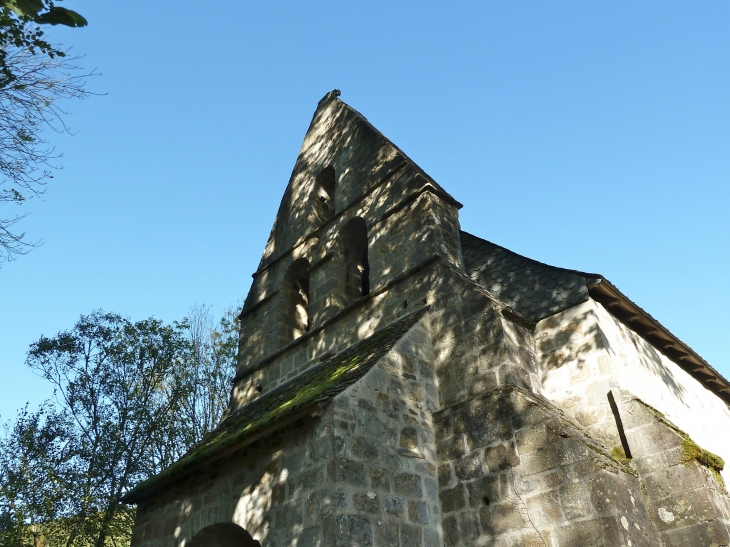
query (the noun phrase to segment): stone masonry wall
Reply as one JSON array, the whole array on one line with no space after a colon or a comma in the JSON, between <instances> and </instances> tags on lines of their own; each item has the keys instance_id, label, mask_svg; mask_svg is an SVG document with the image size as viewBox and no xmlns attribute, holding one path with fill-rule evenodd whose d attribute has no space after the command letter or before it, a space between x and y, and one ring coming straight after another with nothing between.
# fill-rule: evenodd
<instances>
[{"instance_id":1,"label":"stone masonry wall","mask_svg":"<svg viewBox=\"0 0 730 547\"><path fill-rule=\"evenodd\" d=\"M501 314L501 305L469 279L452 272L445 272L432 286L434 296L431 315L431 322L442 406L449 406L490 391L505 384L512 384L531 390L537 379L536 359L533 351L532 337L530 332L508 320Z\"/></svg>"},{"instance_id":2,"label":"stone masonry wall","mask_svg":"<svg viewBox=\"0 0 730 547\"><path fill-rule=\"evenodd\" d=\"M335 197L335 213L339 212L402 164L405 159L402 153L359 114L332 96L322 101L314 116L303 142L299 155L280 205L275 223L262 257L261 265L265 265L276 259L280 254L294 246L299 238L318 226L307 224L312 217L312 190L317 174L329 167L334 169L336 182Z\"/></svg>"},{"instance_id":3,"label":"stone masonry wall","mask_svg":"<svg viewBox=\"0 0 730 547\"><path fill-rule=\"evenodd\" d=\"M352 206L340 212L335 219L307 234L293 247L279 249L280 257L255 274L247 301L247 309L262 301L265 309L271 306L268 300L280 290L284 275L290 264L303 257L310 262L310 291L312 326L320 323L325 317L321 313L328 308L327 294L335 287L327 285L328 262L334 258L342 228L355 217L362 217L367 224L373 288L383 284L420 260L438 252L459 265L458 219L454 206L446 205L428 192L419 192L425 181L414 169L403 168ZM247 338L244 338L240 369L249 365ZM243 318L247 337L258 328L256 320L249 323L245 313ZM380 260L389 255L387 263ZM397 256L392 254L398 248Z\"/></svg>"},{"instance_id":4,"label":"stone masonry wall","mask_svg":"<svg viewBox=\"0 0 730 547\"><path fill-rule=\"evenodd\" d=\"M394 212L388 212L386 204L375 195L356 210L344 215L332 228L332 238L336 239L336 229L353 215L362 216L369 224L368 229L370 272L370 291L373 295L406 271L437 255L457 268L461 260L458 239L458 222L454 208L445 204L429 192L423 192ZM328 247L302 243L307 253L296 248L290 259L274 264L258 284L266 282L277 290L269 300L242 317L238 372L244 374L267 356L287 346L278 338L281 309L288 307L282 300L286 292L279 289L284 277L274 273L295 260L304 257L310 261L310 331L314 329L343 309L337 290L342 289L342 281L336 277L343 270L335 263L338 255L320 257L321 250ZM383 326L392 320L391 314L380 313L380 317L372 320L389 300L388 293L377 297L364 299L356 314L337 319L337 323L295 342L262 370L249 375L237 383L234 389L232 405L234 409L275 387L281 382L301 372L303 367L370 335L379 326ZM410 298L411 305L423 305L425 297ZM383 214L380 220L371 220L373 210ZM408 307L408 297L398 301ZM416 292L423 293L415 281Z\"/></svg>"},{"instance_id":5,"label":"stone masonry wall","mask_svg":"<svg viewBox=\"0 0 730 547\"><path fill-rule=\"evenodd\" d=\"M600 443L586 435L577 424L572 423L547 401L513 386L503 386L483 395L440 411L435 415L439 460L439 480L445 546L544 547L659 546L641 500L639 481L622 465L600 448Z\"/></svg>"},{"instance_id":6,"label":"stone masonry wall","mask_svg":"<svg viewBox=\"0 0 730 547\"><path fill-rule=\"evenodd\" d=\"M592 300L541 321L535 329L535 343L540 363L540 383L536 384L540 393L560 407L609 447L621 446L607 396L609 391L622 388L663 413L666 417L691 436L702 447L730 461L730 435L718 435L717 431L730 431L730 412L726 404L673 362L655 349L650 344L608 313L602 305ZM726 480L730 479L727 469L723 474Z\"/></svg>"},{"instance_id":7,"label":"stone masonry wall","mask_svg":"<svg viewBox=\"0 0 730 547\"><path fill-rule=\"evenodd\" d=\"M379 328L389 324L402 315L426 304L429 297L431 278L437 275L438 264L434 263L419 272L406 282L393 285L387 291L367 297L357 306L339 315L336 324L303 337L275 359L263 367L239 380L234 386L231 405L233 410L254 399L304 371L313 364L332 356L342 350L372 334Z\"/></svg>"},{"instance_id":8,"label":"stone masonry wall","mask_svg":"<svg viewBox=\"0 0 730 547\"><path fill-rule=\"evenodd\" d=\"M594 300L589 301L545 319L537 324L534 335L535 346L539 362L540 381L537 385L537 391L553 402L581 425L585 427L605 445L610 448L622 446L607 395L614 385L615 368L607 339L597 316Z\"/></svg>"},{"instance_id":9,"label":"stone masonry wall","mask_svg":"<svg viewBox=\"0 0 730 547\"><path fill-rule=\"evenodd\" d=\"M326 475L333 451L333 421L331 415L324 414L321 419L294 424L285 431L281 431L216 464L191 476L162 492L155 498L139 504L131 543L131 547L184 547L196 533L207 526L218 523L236 523L266 546L293 545L296 540L300 546L306 545L306 537L321 537L321 522L314 510L317 494Z\"/></svg>"},{"instance_id":10,"label":"stone masonry wall","mask_svg":"<svg viewBox=\"0 0 730 547\"><path fill-rule=\"evenodd\" d=\"M624 391L616 391L616 401L625 432L633 463L638 471L643 484L643 492L647 505L647 512L660 534L664 547L683 547L691 545L715 546L730 545L730 500L724 486L707 466L692 458L690 441L658 412Z\"/></svg>"},{"instance_id":11,"label":"stone masonry wall","mask_svg":"<svg viewBox=\"0 0 730 547\"><path fill-rule=\"evenodd\" d=\"M421 324L416 325L357 383L344 391L325 407L320 416L302 420L185 479L155 498L139 504L131 547L183 547L203 528L218 523L236 523L267 547L293 546L302 547L378 546L440 547L440 514L436 476L436 454L432 414L438 407L438 393L435 385L429 331Z\"/></svg>"},{"instance_id":12,"label":"stone masonry wall","mask_svg":"<svg viewBox=\"0 0 730 547\"><path fill-rule=\"evenodd\" d=\"M436 479L436 453L432 414L438 407L438 393L434 383L433 358L429 333L422 325L416 325L363 379L335 398L335 457L332 461L330 475L333 482L336 511L326 518L326 536L323 545L342 546L409 547L441 547L441 522Z\"/></svg>"}]
</instances>

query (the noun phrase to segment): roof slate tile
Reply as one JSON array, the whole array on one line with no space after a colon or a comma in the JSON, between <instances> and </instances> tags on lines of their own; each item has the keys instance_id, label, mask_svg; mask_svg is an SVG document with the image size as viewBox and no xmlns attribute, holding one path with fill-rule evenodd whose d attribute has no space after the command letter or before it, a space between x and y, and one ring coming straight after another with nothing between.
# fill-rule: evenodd
<instances>
[{"instance_id":1,"label":"roof slate tile","mask_svg":"<svg viewBox=\"0 0 730 547\"><path fill-rule=\"evenodd\" d=\"M530 259L490 242L461 231L461 245L467 275L517 312L534 321L538 321L587 300L589 296L586 279L594 279L596 275L555 267Z\"/></svg>"}]
</instances>

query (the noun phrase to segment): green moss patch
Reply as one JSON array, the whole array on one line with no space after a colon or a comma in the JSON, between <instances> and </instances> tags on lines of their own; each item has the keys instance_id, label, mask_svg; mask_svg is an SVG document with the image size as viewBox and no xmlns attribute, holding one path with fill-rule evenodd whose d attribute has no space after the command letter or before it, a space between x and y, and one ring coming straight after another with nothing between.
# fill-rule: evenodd
<instances>
[{"instance_id":1,"label":"green moss patch","mask_svg":"<svg viewBox=\"0 0 730 547\"><path fill-rule=\"evenodd\" d=\"M681 436L682 462L686 465L694 461L707 468L712 474L720 485L725 489L725 484L720 472L724 469L724 460L719 456L702 448L693 441L688 434L666 418L664 414L641 400L635 399L646 407L656 415L660 421L675 431Z\"/></svg>"},{"instance_id":2,"label":"green moss patch","mask_svg":"<svg viewBox=\"0 0 730 547\"><path fill-rule=\"evenodd\" d=\"M720 472L724 469L724 460L720 457L702 448L693 441L689 436L685 434L681 444L683 456L683 463L687 464L695 461L707 468L713 475L721 486L724 488L725 484Z\"/></svg>"},{"instance_id":3,"label":"green moss patch","mask_svg":"<svg viewBox=\"0 0 730 547\"><path fill-rule=\"evenodd\" d=\"M617 446L611 449L611 456L617 461L623 465L628 465L629 461L630 461L626 454L622 446Z\"/></svg>"},{"instance_id":4,"label":"green moss patch","mask_svg":"<svg viewBox=\"0 0 730 547\"><path fill-rule=\"evenodd\" d=\"M241 408L226 419L214 430L193 447L179 460L155 476L139 484L124 497L125 503L134 503L162 484L187 472L200 463L213 461L221 454L240 445L255 434L263 433L270 427L304 410L311 405L325 402L343 391L367 373L426 312L426 307L401 319L322 363L314 365L303 373Z\"/></svg>"}]
</instances>

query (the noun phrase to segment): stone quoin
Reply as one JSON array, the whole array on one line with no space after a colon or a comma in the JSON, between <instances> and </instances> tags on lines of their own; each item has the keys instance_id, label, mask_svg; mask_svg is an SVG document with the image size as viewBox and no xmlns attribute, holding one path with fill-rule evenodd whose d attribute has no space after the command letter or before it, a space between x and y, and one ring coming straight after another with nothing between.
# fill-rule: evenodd
<instances>
[{"instance_id":1,"label":"stone quoin","mask_svg":"<svg viewBox=\"0 0 730 547\"><path fill-rule=\"evenodd\" d=\"M123 501L137 506L132 547L338 547L342 546L419 547L491 546L498 547L716 547L730 544L730 499L725 489L722 457L730 457L730 384L705 361L602 276L545 265L460 230L459 203L334 91L321 99L308 130L241 315L239 355L228 411L218 427L172 466L130 490Z\"/></svg>"}]
</instances>

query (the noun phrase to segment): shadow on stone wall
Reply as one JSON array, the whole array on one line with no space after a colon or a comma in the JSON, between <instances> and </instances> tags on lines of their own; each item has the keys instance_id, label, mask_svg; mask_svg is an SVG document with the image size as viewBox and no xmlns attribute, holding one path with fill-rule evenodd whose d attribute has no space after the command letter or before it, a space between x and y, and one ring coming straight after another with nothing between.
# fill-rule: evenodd
<instances>
[{"instance_id":1,"label":"shadow on stone wall","mask_svg":"<svg viewBox=\"0 0 730 547\"><path fill-rule=\"evenodd\" d=\"M439 439L439 469L445 546L488 545L553 546L570 547L634 545L658 547L654 531L642 503L638 481L624 465L617 461L596 441L587 436L580 427L569 422L549 402L513 386L507 386L437 414L436 426Z\"/></svg>"},{"instance_id":2,"label":"shadow on stone wall","mask_svg":"<svg viewBox=\"0 0 730 547\"><path fill-rule=\"evenodd\" d=\"M260 542L253 539L247 531L234 523L219 523L205 527L201 530L187 543L185 547L261 547Z\"/></svg>"},{"instance_id":3,"label":"shadow on stone wall","mask_svg":"<svg viewBox=\"0 0 730 547\"><path fill-rule=\"evenodd\" d=\"M541 384L545 384L551 374L573 365L574 370L569 373L569 385L590 381L591 377L598 378L622 373L608 362L614 359L618 364L625 363L629 366L641 366L665 385L668 391L682 403L686 403L687 390L677 379L672 371L662 361L661 354L646 341L608 313L603 317L597 315L594 309L585 307L599 304L590 303L581 306L584 310L577 313L573 309L543 320L542 333L536 337L536 349L541 356L540 377Z\"/></svg>"},{"instance_id":4,"label":"shadow on stone wall","mask_svg":"<svg viewBox=\"0 0 730 547\"><path fill-rule=\"evenodd\" d=\"M687 404L686 397L687 390L676 378L672 372L662 361L662 356L653 346L614 317L610 316L616 329L618 337L623 346L634 348L640 364L654 376L659 378L674 396L682 403Z\"/></svg>"}]
</instances>

